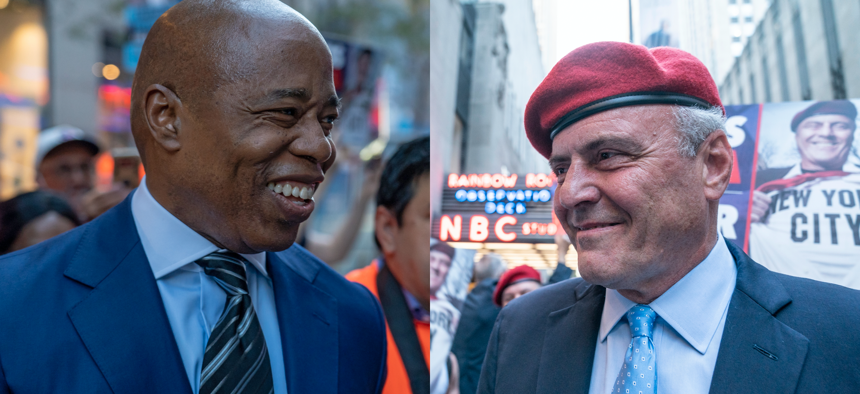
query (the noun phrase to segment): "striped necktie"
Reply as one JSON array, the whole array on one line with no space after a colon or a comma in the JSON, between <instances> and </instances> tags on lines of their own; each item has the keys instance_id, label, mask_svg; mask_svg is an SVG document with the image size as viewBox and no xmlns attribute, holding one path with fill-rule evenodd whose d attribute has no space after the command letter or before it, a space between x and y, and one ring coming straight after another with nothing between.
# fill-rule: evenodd
<instances>
[{"instance_id":1,"label":"striped necktie","mask_svg":"<svg viewBox=\"0 0 860 394\"><path fill-rule=\"evenodd\" d=\"M228 294L224 310L211 333L206 346L200 380L199 394L226 393L273 393L273 384L271 366L263 333L251 302L246 278L245 259L238 254L229 252L213 252L195 262Z\"/></svg>"}]
</instances>

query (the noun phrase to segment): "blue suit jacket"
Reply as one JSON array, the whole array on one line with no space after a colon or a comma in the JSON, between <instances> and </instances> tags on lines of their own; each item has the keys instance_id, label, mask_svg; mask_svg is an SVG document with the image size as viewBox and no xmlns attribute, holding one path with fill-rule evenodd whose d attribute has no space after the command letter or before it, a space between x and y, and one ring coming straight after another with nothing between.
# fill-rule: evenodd
<instances>
[{"instance_id":1,"label":"blue suit jacket","mask_svg":"<svg viewBox=\"0 0 860 394\"><path fill-rule=\"evenodd\" d=\"M774 273L757 264L731 243L727 242L737 266L737 282L731 300L709 393L859 393L860 386L860 292L843 287ZM605 288L589 284L581 279L573 279L540 289L517 299L502 309L491 336L477 393L588 393L596 344L605 296Z\"/></svg>"},{"instance_id":2,"label":"blue suit jacket","mask_svg":"<svg viewBox=\"0 0 860 394\"><path fill-rule=\"evenodd\" d=\"M186 373L152 272L133 222L130 198L90 223L41 244L0 258L0 393L191 393ZM289 393L380 393L385 380L386 336L384 317L376 298L362 286L349 282L299 246L295 245L284 252L267 254L267 269L273 282Z\"/></svg>"}]
</instances>

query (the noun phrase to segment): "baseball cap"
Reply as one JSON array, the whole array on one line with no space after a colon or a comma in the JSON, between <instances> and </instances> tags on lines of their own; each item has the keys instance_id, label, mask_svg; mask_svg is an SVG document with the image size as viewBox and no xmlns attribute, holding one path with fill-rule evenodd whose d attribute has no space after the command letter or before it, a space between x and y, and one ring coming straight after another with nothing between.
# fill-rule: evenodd
<instances>
[{"instance_id":1,"label":"baseball cap","mask_svg":"<svg viewBox=\"0 0 860 394\"><path fill-rule=\"evenodd\" d=\"M85 146L95 155L99 153L100 149L94 139L82 130L76 127L68 125L60 125L43 130L38 137L38 143L36 159L36 166L38 167L43 159L53 150L62 145L73 142L81 143Z\"/></svg>"}]
</instances>

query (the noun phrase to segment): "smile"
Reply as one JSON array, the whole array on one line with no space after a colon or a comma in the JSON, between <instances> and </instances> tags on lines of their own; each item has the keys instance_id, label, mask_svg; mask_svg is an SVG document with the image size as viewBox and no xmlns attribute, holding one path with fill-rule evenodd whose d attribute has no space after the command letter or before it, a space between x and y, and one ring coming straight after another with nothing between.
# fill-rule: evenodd
<instances>
[{"instance_id":1,"label":"smile","mask_svg":"<svg viewBox=\"0 0 860 394\"><path fill-rule=\"evenodd\" d=\"M580 227L581 226L575 226L573 227L579 231L584 231L596 229L609 227L617 225L619 223L610 223L606 224L585 224Z\"/></svg>"},{"instance_id":2,"label":"smile","mask_svg":"<svg viewBox=\"0 0 860 394\"><path fill-rule=\"evenodd\" d=\"M282 194L286 197L292 197L299 198L303 200L309 200L313 201L313 196L315 192L316 185L303 184L294 182L285 182L275 183L271 182L266 186L276 194Z\"/></svg>"}]
</instances>

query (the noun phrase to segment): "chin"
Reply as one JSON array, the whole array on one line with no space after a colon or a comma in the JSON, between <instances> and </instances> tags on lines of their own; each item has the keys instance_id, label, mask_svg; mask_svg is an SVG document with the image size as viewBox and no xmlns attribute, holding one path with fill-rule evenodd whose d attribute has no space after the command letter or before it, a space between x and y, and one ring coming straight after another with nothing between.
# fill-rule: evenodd
<instances>
[{"instance_id":1,"label":"chin","mask_svg":"<svg viewBox=\"0 0 860 394\"><path fill-rule=\"evenodd\" d=\"M245 240L244 244L254 251L254 253L265 252L279 252L290 248L295 242L297 238L298 226L290 231L275 231L267 232L264 234L256 234L243 237Z\"/></svg>"},{"instance_id":2,"label":"chin","mask_svg":"<svg viewBox=\"0 0 860 394\"><path fill-rule=\"evenodd\" d=\"M603 286L609 288L614 288L613 284L618 283L622 276L616 269L616 264L609 259L602 256L584 256L580 255L578 259L578 267L581 277L587 282L596 285Z\"/></svg>"}]
</instances>

